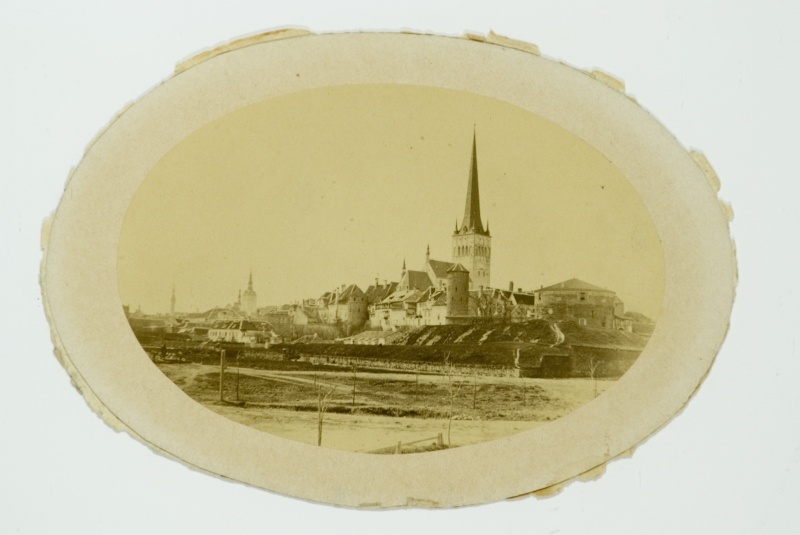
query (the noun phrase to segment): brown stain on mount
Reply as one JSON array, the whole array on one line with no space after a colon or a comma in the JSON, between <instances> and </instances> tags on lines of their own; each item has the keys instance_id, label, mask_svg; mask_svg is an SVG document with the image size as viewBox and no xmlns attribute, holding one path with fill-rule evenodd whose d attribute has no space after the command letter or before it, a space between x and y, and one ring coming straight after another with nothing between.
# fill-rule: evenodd
<instances>
[{"instance_id":1,"label":"brown stain on mount","mask_svg":"<svg viewBox=\"0 0 800 535\"><path fill-rule=\"evenodd\" d=\"M203 51L176 65L174 73L177 75L201 63L219 55L257 44L309 35L314 33L307 30L295 28L286 28L277 30L269 31L246 37L232 40L209 50Z\"/></svg>"}]
</instances>

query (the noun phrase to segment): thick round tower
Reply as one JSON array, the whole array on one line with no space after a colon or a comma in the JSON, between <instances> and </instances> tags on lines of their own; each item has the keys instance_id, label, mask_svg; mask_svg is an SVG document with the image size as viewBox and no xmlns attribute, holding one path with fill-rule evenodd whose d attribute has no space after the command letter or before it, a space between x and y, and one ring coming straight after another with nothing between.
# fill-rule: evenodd
<instances>
[{"instance_id":1,"label":"thick round tower","mask_svg":"<svg viewBox=\"0 0 800 535\"><path fill-rule=\"evenodd\" d=\"M468 316L469 310L468 304L469 294L469 271L459 263L455 263L447 272L448 285L446 302L447 312L447 317L452 318Z\"/></svg>"}]
</instances>

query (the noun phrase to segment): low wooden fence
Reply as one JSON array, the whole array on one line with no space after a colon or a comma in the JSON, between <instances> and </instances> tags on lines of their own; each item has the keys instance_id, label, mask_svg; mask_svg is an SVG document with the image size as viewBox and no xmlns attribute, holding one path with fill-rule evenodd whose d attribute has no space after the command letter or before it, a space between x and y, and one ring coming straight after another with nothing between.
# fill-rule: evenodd
<instances>
[{"instance_id":1,"label":"low wooden fence","mask_svg":"<svg viewBox=\"0 0 800 535\"><path fill-rule=\"evenodd\" d=\"M409 442L402 442L400 441L395 445L363 452L365 453L382 454L399 454L403 453L403 448L405 448L427 442L431 442L431 446L435 446L436 449L440 449L444 447L443 434L441 432L436 436Z\"/></svg>"}]
</instances>

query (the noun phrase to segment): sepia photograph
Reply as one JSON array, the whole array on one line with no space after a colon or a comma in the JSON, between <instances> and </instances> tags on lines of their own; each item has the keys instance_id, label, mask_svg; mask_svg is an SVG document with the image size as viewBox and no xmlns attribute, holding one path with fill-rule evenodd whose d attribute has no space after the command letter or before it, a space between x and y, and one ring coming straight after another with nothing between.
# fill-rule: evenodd
<instances>
[{"instance_id":1,"label":"sepia photograph","mask_svg":"<svg viewBox=\"0 0 800 535\"><path fill-rule=\"evenodd\" d=\"M92 408L111 426L128 431L151 447L212 475L311 500L354 507L455 507L552 490L627 454L685 406L707 373L724 338L734 295L736 264L729 232L730 211L719 201L716 174L701 152L686 150L607 73L582 71L542 57L535 47L497 35L453 37L396 33L317 34L288 28L231 41L176 64L175 75L126 109L95 140L72 175L56 212L44 227L43 294L57 356Z\"/></svg>"},{"instance_id":2,"label":"sepia photograph","mask_svg":"<svg viewBox=\"0 0 800 535\"><path fill-rule=\"evenodd\" d=\"M664 292L664 261L658 234L642 200L618 168L588 143L548 120L513 105L471 93L422 86L383 84L339 86L302 91L245 107L200 128L161 158L139 187L124 218L118 251L119 297L133 333L152 362L187 395L206 408L239 423L295 441L343 450L382 454L418 453L484 442L544 425L603 395L636 361L655 329Z\"/></svg>"},{"instance_id":3,"label":"sepia photograph","mask_svg":"<svg viewBox=\"0 0 800 535\"><path fill-rule=\"evenodd\" d=\"M798 248L791 231L799 226L793 177L798 78L792 60L799 11L785 2L746 6L706 0L649 5L502 1L490 4L319 2L272 4L139 3L133 10L83 0L67 5L10 1L0 22L6 46L3 109L7 180L0 181L5 258L2 280L7 347L3 377L2 531L12 533L428 533L791 533L800 522L796 507L800 469L796 345Z\"/></svg>"}]
</instances>

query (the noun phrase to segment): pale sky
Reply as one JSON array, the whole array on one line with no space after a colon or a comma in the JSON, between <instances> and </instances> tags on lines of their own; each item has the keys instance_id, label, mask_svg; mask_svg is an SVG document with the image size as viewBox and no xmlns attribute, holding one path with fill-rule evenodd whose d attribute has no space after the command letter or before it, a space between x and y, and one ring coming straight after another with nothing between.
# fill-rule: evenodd
<instances>
[{"instance_id":1,"label":"pale sky","mask_svg":"<svg viewBox=\"0 0 800 535\"><path fill-rule=\"evenodd\" d=\"M451 236L456 222L463 214L474 126L476 130L482 218L489 221L492 236L491 285L506 289L510 280L526 291L574 277L616 291L628 309L656 318L663 298L664 262L657 232L641 200L619 170L588 144L551 122L509 104L468 93L417 86L361 85L332 87L295 93L243 108L196 131L171 150L152 170L135 196L124 221L119 246L119 284L122 302L149 313L168 311L173 283L177 293L177 311L192 312L234 302L252 270L259 306L281 304L319 295L341 284L357 283L363 290L377 278L398 281L404 257L409 269L422 269L428 243L432 258L451 261Z\"/></svg>"}]
</instances>

